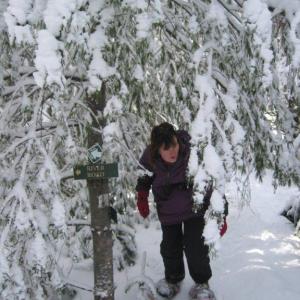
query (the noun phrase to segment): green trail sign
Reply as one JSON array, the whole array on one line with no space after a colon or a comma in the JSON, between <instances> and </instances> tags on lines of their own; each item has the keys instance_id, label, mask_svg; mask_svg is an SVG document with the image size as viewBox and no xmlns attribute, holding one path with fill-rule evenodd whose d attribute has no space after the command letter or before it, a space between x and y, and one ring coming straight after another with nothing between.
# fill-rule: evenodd
<instances>
[{"instance_id":1,"label":"green trail sign","mask_svg":"<svg viewBox=\"0 0 300 300\"><path fill-rule=\"evenodd\" d=\"M73 168L74 174L74 179L76 180L91 179L95 180L96 179L110 178L114 177L118 177L118 164L116 163L112 163L108 164L98 164L82 165L78 165Z\"/></svg>"}]
</instances>

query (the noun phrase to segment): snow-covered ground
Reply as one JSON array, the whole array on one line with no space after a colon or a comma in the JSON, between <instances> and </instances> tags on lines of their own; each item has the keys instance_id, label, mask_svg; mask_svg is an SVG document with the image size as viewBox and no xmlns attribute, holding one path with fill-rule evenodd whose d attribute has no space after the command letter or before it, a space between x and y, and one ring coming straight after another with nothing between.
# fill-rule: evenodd
<instances>
[{"instance_id":1,"label":"snow-covered ground","mask_svg":"<svg viewBox=\"0 0 300 300\"><path fill-rule=\"evenodd\" d=\"M236 194L233 188L229 190L230 211L228 219L228 231L222 239L218 256L211 260L213 275L210 284L216 295L218 300L292 300L299 299L300 291L299 277L300 263L300 239L294 236L294 227L290 222L279 214L291 196L297 192L297 188L279 188L274 195L271 180L267 178L264 182L260 183L253 179L251 180L252 192L252 200L250 205L242 210L238 209ZM145 251L147 255L145 274L155 282L163 277L163 266L159 251L161 236L159 223L153 223L147 228L139 224L136 229L136 238L138 246L139 257L136 265L122 272L115 272L114 278L116 287L115 300L132 300L137 299L137 291L134 286L126 295L124 290L128 282L141 273L141 265L142 255ZM79 273L73 273L72 278L74 283L89 288L93 286L91 270ZM176 296L175 300L188 300L188 292L193 283L187 271L180 294ZM93 299L91 293L81 291L75 299Z\"/></svg>"}]
</instances>

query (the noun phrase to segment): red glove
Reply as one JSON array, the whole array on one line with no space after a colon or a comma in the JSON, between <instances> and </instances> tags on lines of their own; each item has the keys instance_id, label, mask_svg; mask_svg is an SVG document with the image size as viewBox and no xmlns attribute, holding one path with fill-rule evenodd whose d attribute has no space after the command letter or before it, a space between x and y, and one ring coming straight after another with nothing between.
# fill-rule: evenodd
<instances>
[{"instance_id":1,"label":"red glove","mask_svg":"<svg viewBox=\"0 0 300 300\"><path fill-rule=\"evenodd\" d=\"M226 233L227 229L227 224L225 216L224 218L224 222L220 230L220 235L221 237Z\"/></svg>"},{"instance_id":2,"label":"red glove","mask_svg":"<svg viewBox=\"0 0 300 300\"><path fill-rule=\"evenodd\" d=\"M149 207L148 200L149 192L147 191L138 191L137 198L137 205L140 215L144 218L146 218L149 214Z\"/></svg>"}]
</instances>

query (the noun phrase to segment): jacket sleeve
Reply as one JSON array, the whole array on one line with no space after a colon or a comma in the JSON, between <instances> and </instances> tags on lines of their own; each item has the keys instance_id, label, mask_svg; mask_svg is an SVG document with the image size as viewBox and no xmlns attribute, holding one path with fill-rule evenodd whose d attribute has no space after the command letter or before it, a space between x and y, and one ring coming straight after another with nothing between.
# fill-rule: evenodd
<instances>
[{"instance_id":1,"label":"jacket sleeve","mask_svg":"<svg viewBox=\"0 0 300 300\"><path fill-rule=\"evenodd\" d=\"M139 176L137 181L136 190L137 191L148 191L150 190L154 179L154 175L151 176L147 174L142 174L144 175ZM141 169L143 168L147 170L144 171L148 171L153 172L153 169L150 163L150 150L148 146L143 153L141 157L139 162L141 166L140 170Z\"/></svg>"},{"instance_id":2,"label":"jacket sleeve","mask_svg":"<svg viewBox=\"0 0 300 300\"><path fill-rule=\"evenodd\" d=\"M185 145L190 146L191 135L190 137L189 133L185 130L178 130L177 132L177 136Z\"/></svg>"},{"instance_id":3,"label":"jacket sleeve","mask_svg":"<svg viewBox=\"0 0 300 300\"><path fill-rule=\"evenodd\" d=\"M154 179L154 175L152 176L147 175L143 175L143 176L138 177L136 188L135 188L137 192L140 191L149 191L151 189L152 183Z\"/></svg>"}]
</instances>

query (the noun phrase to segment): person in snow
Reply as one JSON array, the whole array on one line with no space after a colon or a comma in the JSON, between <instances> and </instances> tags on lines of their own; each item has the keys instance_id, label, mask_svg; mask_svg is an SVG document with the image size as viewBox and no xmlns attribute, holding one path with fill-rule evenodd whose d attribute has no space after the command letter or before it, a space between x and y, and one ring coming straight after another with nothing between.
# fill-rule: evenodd
<instances>
[{"instance_id":1,"label":"person in snow","mask_svg":"<svg viewBox=\"0 0 300 300\"><path fill-rule=\"evenodd\" d=\"M180 290L180 282L184 279L185 275L183 256L183 252L185 252L189 272L195 284L191 289L189 293L191 299L215 299L214 294L209 288L208 282L212 275L210 264L208 247L204 242L203 231L205 223L204 214L208 207L213 190L210 184L206 189L203 204L200 210L195 212L193 209L193 190L192 185L189 185L186 178L188 164L190 153L190 136L186 131L180 130L176 131L172 125L166 122L152 128L151 136L151 143L144 151L140 160L142 166L153 174L152 176L144 175L139 177L136 188L137 194L137 205L140 215L145 218L149 215L149 206L148 202L149 190L152 189L159 219L161 224L162 232L162 241L160 247L160 251L163 261L165 269L165 277L158 282L156 288L159 295L169 299L175 296ZM226 220L225 218L219 234L223 235L227 229Z\"/></svg>"}]
</instances>

